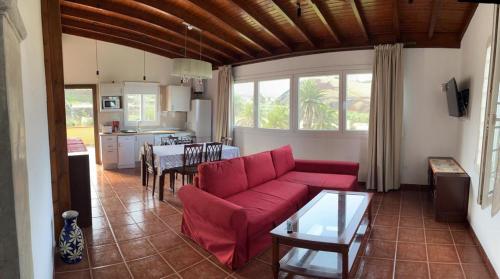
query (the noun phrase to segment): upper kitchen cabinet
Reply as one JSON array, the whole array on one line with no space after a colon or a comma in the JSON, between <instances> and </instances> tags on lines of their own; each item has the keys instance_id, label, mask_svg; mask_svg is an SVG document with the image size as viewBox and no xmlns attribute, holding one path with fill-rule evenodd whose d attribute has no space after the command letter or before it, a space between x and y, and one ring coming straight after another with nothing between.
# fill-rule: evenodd
<instances>
[{"instance_id":1,"label":"upper kitchen cabinet","mask_svg":"<svg viewBox=\"0 0 500 279\"><path fill-rule=\"evenodd\" d=\"M102 96L122 96L123 84L121 83L100 83L99 86L99 95Z\"/></svg>"},{"instance_id":2,"label":"upper kitchen cabinet","mask_svg":"<svg viewBox=\"0 0 500 279\"><path fill-rule=\"evenodd\" d=\"M161 86L161 107L162 111L188 112L190 109L191 92L191 88L186 86L180 86L171 85L167 86Z\"/></svg>"}]
</instances>

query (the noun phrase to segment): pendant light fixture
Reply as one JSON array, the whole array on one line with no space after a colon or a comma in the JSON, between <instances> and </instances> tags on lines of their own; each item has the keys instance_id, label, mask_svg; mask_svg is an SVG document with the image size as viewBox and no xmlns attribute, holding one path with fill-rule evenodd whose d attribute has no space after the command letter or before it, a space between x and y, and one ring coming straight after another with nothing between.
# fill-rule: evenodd
<instances>
[{"instance_id":1,"label":"pendant light fixture","mask_svg":"<svg viewBox=\"0 0 500 279\"><path fill-rule=\"evenodd\" d=\"M96 74L98 80L99 78L99 74L100 74L99 70L98 55L97 40L95 40L95 51L96 67Z\"/></svg>"},{"instance_id":2,"label":"pendant light fixture","mask_svg":"<svg viewBox=\"0 0 500 279\"><path fill-rule=\"evenodd\" d=\"M147 52L143 51L143 80L146 81L146 53Z\"/></svg>"},{"instance_id":3,"label":"pendant light fixture","mask_svg":"<svg viewBox=\"0 0 500 279\"><path fill-rule=\"evenodd\" d=\"M201 30L185 22L183 23L186 27L185 36L185 41L184 58L173 58L173 71L171 75L181 77L182 80L193 78L202 79L212 79L212 63L208 62L202 60L201 47L201 39L202 35ZM200 59L187 58L187 31L193 29L197 29L200 33L200 39L199 43L200 49Z\"/></svg>"}]
</instances>

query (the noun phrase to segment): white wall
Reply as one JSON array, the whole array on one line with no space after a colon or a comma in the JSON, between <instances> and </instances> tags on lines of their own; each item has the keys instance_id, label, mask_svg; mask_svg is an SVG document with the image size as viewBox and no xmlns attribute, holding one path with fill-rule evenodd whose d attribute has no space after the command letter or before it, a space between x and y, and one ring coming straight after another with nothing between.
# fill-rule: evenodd
<instances>
[{"instance_id":1,"label":"white wall","mask_svg":"<svg viewBox=\"0 0 500 279\"><path fill-rule=\"evenodd\" d=\"M471 177L471 186L469 200L469 214L468 219L497 273L500 274L500 213L493 217L491 215L491 207L484 209L477 203L479 179L479 171L475 164L477 149L479 141L480 105L483 82L485 54L488 41L491 35L491 31L493 14L493 5L486 5L482 4L478 8L462 41L461 50L461 81L469 85L470 91L469 116L461 121L459 133L459 144L456 157L462 166Z\"/></svg>"},{"instance_id":2,"label":"white wall","mask_svg":"<svg viewBox=\"0 0 500 279\"><path fill-rule=\"evenodd\" d=\"M441 92L441 85L460 72L460 49L404 49L404 108L402 154L402 183L413 184L426 184L427 177L426 158L433 155L452 156L456 153L459 120L448 116L445 94ZM294 150L294 155L299 158L313 159L348 160L360 162L360 180L365 181L367 173L367 135L320 133L310 133L287 131L268 131L255 129L235 128L235 142L241 147L243 155L270 149L290 143ZM235 67L234 74L236 80L258 77L271 77L275 75L283 75L351 69L372 69L373 50L364 50L311 55L277 60ZM216 102L217 72L214 70L214 79L208 83L208 96Z\"/></svg>"},{"instance_id":3,"label":"white wall","mask_svg":"<svg viewBox=\"0 0 500 279\"><path fill-rule=\"evenodd\" d=\"M47 113L43 47L40 0L24 0L18 2L19 9L27 31L27 37L21 44L23 90L26 140L30 205L31 240L34 278L47 279L53 277L53 216L51 182Z\"/></svg>"},{"instance_id":4,"label":"white wall","mask_svg":"<svg viewBox=\"0 0 500 279\"><path fill-rule=\"evenodd\" d=\"M99 78L96 74L97 65L96 62L96 40L71 35L63 34L62 40L63 44L63 60L65 84L95 84L102 82L143 81L144 69L144 51L128 47L101 41L97 41L97 49L99 69ZM180 79L171 75L172 69L172 60L168 58L147 52L145 53L146 65L146 75L147 81L154 82L158 82L162 85L175 84L180 84ZM187 114L180 112L161 112L161 127L185 128ZM99 113L99 123L106 123L117 119L123 126L123 112L107 112L105 113Z\"/></svg>"}]
</instances>

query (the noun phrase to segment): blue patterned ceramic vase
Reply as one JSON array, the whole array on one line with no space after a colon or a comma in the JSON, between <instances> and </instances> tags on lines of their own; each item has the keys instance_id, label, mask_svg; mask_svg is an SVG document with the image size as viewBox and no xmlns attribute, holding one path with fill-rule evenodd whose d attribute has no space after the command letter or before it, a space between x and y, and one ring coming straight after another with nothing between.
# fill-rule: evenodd
<instances>
[{"instance_id":1,"label":"blue patterned ceramic vase","mask_svg":"<svg viewBox=\"0 0 500 279\"><path fill-rule=\"evenodd\" d=\"M71 264L75 264L81 261L83 257L84 245L84 240L82 230L78 227L77 222L77 218L79 214L77 211L71 210L63 213L62 216L64 220L64 226L61 231L59 239L59 252L62 260L66 263Z\"/></svg>"}]
</instances>

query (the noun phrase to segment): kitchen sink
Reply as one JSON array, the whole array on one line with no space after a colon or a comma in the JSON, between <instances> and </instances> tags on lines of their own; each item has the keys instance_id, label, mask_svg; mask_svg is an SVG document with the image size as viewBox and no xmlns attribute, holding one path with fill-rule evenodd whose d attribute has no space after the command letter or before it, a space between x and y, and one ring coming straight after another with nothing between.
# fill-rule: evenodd
<instances>
[{"instance_id":1,"label":"kitchen sink","mask_svg":"<svg viewBox=\"0 0 500 279\"><path fill-rule=\"evenodd\" d=\"M135 130L120 130L121 133L137 133L137 131Z\"/></svg>"}]
</instances>

